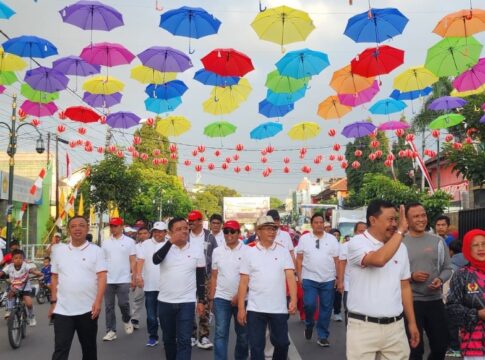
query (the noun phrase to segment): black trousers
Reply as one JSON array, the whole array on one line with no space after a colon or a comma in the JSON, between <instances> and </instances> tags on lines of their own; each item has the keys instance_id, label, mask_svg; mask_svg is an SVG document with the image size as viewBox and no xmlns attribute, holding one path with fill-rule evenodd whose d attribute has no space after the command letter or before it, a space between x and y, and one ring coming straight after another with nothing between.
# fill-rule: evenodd
<instances>
[{"instance_id":1,"label":"black trousers","mask_svg":"<svg viewBox=\"0 0 485 360\"><path fill-rule=\"evenodd\" d=\"M417 326L420 333L420 343L415 349L411 349L410 360L422 360L424 354L423 331L424 330L429 340L430 350L430 355L428 356L428 360L444 360L448 345L449 334L444 304L441 300L436 300L434 301L414 301L414 308Z\"/></svg>"},{"instance_id":2,"label":"black trousers","mask_svg":"<svg viewBox=\"0 0 485 360\"><path fill-rule=\"evenodd\" d=\"M82 360L97 360L97 345L96 340L98 328L98 319L91 319L91 311L82 315L70 316L55 314L54 319L55 349L51 360L66 360L69 358L69 354L74 334L76 331L82 350Z\"/></svg>"}]
</instances>

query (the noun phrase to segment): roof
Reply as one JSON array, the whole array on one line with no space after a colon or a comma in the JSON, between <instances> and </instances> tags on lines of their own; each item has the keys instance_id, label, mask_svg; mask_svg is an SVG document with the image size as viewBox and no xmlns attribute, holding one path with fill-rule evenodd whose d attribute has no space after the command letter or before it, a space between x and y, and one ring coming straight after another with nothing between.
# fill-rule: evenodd
<instances>
[{"instance_id":1,"label":"roof","mask_svg":"<svg viewBox=\"0 0 485 360\"><path fill-rule=\"evenodd\" d=\"M333 183L329 188L330 190L337 191L346 191L348 190L347 183L347 178L342 178Z\"/></svg>"}]
</instances>

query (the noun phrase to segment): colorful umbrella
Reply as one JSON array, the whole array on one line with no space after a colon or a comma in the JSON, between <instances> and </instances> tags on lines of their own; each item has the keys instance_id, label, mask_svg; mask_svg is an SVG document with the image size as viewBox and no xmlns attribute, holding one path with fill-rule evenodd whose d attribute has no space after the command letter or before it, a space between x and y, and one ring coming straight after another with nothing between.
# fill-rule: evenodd
<instances>
[{"instance_id":1,"label":"colorful umbrella","mask_svg":"<svg viewBox=\"0 0 485 360\"><path fill-rule=\"evenodd\" d=\"M325 53L308 49L304 49L300 50L292 51L283 56L276 64L277 69L281 75L289 76L295 78L306 78L311 76L320 74L324 69L330 65L328 57Z\"/></svg>"},{"instance_id":2,"label":"colorful umbrella","mask_svg":"<svg viewBox=\"0 0 485 360\"><path fill-rule=\"evenodd\" d=\"M215 49L201 59L202 64L206 70L213 72L221 76L235 76L242 77L254 69L251 59L246 55L234 49Z\"/></svg>"},{"instance_id":3,"label":"colorful umbrella","mask_svg":"<svg viewBox=\"0 0 485 360\"><path fill-rule=\"evenodd\" d=\"M337 95L341 104L348 106L354 107L370 101L374 98L374 97L379 91L379 86L377 81L374 81L371 87L368 88L357 93L347 94L339 94Z\"/></svg>"},{"instance_id":4,"label":"colorful umbrella","mask_svg":"<svg viewBox=\"0 0 485 360\"><path fill-rule=\"evenodd\" d=\"M51 93L39 91L32 88L29 84L25 83L21 85L21 89L20 90L22 95L33 102L48 103L56 100L60 97L58 92Z\"/></svg>"},{"instance_id":5,"label":"colorful umbrella","mask_svg":"<svg viewBox=\"0 0 485 360\"><path fill-rule=\"evenodd\" d=\"M191 126L190 121L186 118L182 116L169 116L157 122L156 130L160 135L168 137L173 136L178 136L190 130Z\"/></svg>"},{"instance_id":6,"label":"colorful umbrella","mask_svg":"<svg viewBox=\"0 0 485 360\"><path fill-rule=\"evenodd\" d=\"M272 137L274 136L283 130L283 126L281 123L273 122L267 122L260 125L253 129L250 133L250 137L251 139L260 140Z\"/></svg>"},{"instance_id":7,"label":"colorful umbrella","mask_svg":"<svg viewBox=\"0 0 485 360\"><path fill-rule=\"evenodd\" d=\"M375 125L370 122L366 121L360 121L348 125L344 127L341 133L343 135L348 138L358 138L362 137L367 136L373 132L376 128Z\"/></svg>"},{"instance_id":8,"label":"colorful umbrella","mask_svg":"<svg viewBox=\"0 0 485 360\"><path fill-rule=\"evenodd\" d=\"M267 9L257 15L251 24L252 27L260 39L272 42L280 45L282 50L284 45L296 42L304 41L315 28L312 20L306 12L295 9L285 6L280 6L273 8Z\"/></svg>"},{"instance_id":9,"label":"colorful umbrella","mask_svg":"<svg viewBox=\"0 0 485 360\"><path fill-rule=\"evenodd\" d=\"M42 103L33 102L29 100L25 100L20 107L25 113L29 115L38 117L51 116L58 110L57 106L52 102L46 104Z\"/></svg>"},{"instance_id":10,"label":"colorful umbrella","mask_svg":"<svg viewBox=\"0 0 485 360\"><path fill-rule=\"evenodd\" d=\"M403 110L408 106L404 102L400 100L396 100L392 98L386 98L388 99L379 100L368 109L373 114L383 115L387 115L398 112Z\"/></svg>"},{"instance_id":11,"label":"colorful umbrella","mask_svg":"<svg viewBox=\"0 0 485 360\"><path fill-rule=\"evenodd\" d=\"M259 106L259 113L266 117L271 118L277 117L278 118L283 117L294 109L294 104L282 105L275 105L265 99L260 102L259 102L258 108Z\"/></svg>"},{"instance_id":12,"label":"colorful umbrella","mask_svg":"<svg viewBox=\"0 0 485 360\"><path fill-rule=\"evenodd\" d=\"M238 84L224 87L215 87L211 92L211 96L217 101L224 101L228 98L236 103L240 103L246 101L250 94L252 90L252 88L248 80L244 78L241 78Z\"/></svg>"},{"instance_id":13,"label":"colorful umbrella","mask_svg":"<svg viewBox=\"0 0 485 360\"><path fill-rule=\"evenodd\" d=\"M0 2L0 19L8 19L13 16L16 12L1 1Z\"/></svg>"},{"instance_id":14,"label":"colorful umbrella","mask_svg":"<svg viewBox=\"0 0 485 360\"><path fill-rule=\"evenodd\" d=\"M169 99L148 98L144 101L146 110L158 114L165 113L173 111L183 103L181 97L174 97Z\"/></svg>"},{"instance_id":15,"label":"colorful umbrella","mask_svg":"<svg viewBox=\"0 0 485 360\"><path fill-rule=\"evenodd\" d=\"M83 95L83 101L89 105L93 107L100 108L108 108L117 104L121 103L122 94L118 92L113 93L109 95L99 94L94 94L86 91Z\"/></svg>"},{"instance_id":16,"label":"colorful umbrella","mask_svg":"<svg viewBox=\"0 0 485 360\"><path fill-rule=\"evenodd\" d=\"M64 110L64 115L71 120L80 122L85 123L90 123L97 122L101 117L100 115L91 109L84 106L72 106Z\"/></svg>"},{"instance_id":17,"label":"colorful umbrella","mask_svg":"<svg viewBox=\"0 0 485 360\"><path fill-rule=\"evenodd\" d=\"M393 130L397 130L399 129L404 130L410 128L410 126L408 123L401 121L388 121L383 123L378 126L378 130L383 131Z\"/></svg>"},{"instance_id":18,"label":"colorful umbrella","mask_svg":"<svg viewBox=\"0 0 485 360\"><path fill-rule=\"evenodd\" d=\"M320 133L321 129L317 123L313 122L301 122L296 124L292 127L288 133L288 135L292 140L296 140L305 141L311 138L315 137Z\"/></svg>"},{"instance_id":19,"label":"colorful umbrella","mask_svg":"<svg viewBox=\"0 0 485 360\"><path fill-rule=\"evenodd\" d=\"M208 136L209 137L221 137L219 138L225 137L232 134L236 131L237 127L234 125L226 121L219 121L211 123L204 128L204 135Z\"/></svg>"},{"instance_id":20,"label":"colorful umbrella","mask_svg":"<svg viewBox=\"0 0 485 360\"><path fill-rule=\"evenodd\" d=\"M87 76L96 74L100 73L100 66L91 64L87 62L80 57L76 56L68 56L66 57L60 58L52 63L54 69L63 73L66 75L83 76Z\"/></svg>"},{"instance_id":21,"label":"colorful umbrella","mask_svg":"<svg viewBox=\"0 0 485 360\"><path fill-rule=\"evenodd\" d=\"M292 77L281 75L278 70L274 70L268 74L266 79L265 86L274 92L279 93L292 93L306 87L310 78L305 78L297 79Z\"/></svg>"},{"instance_id":22,"label":"colorful umbrella","mask_svg":"<svg viewBox=\"0 0 485 360\"><path fill-rule=\"evenodd\" d=\"M444 110L449 110L462 107L468 103L467 101L459 97L445 96L436 99L432 101L430 105L428 105L428 109L431 110L437 111Z\"/></svg>"},{"instance_id":23,"label":"colorful umbrella","mask_svg":"<svg viewBox=\"0 0 485 360\"><path fill-rule=\"evenodd\" d=\"M398 90L394 89L390 95L390 97L395 99L398 100L412 100L416 99L420 97L429 95L433 90L432 87L426 87L425 89L405 92L402 92Z\"/></svg>"},{"instance_id":24,"label":"colorful umbrella","mask_svg":"<svg viewBox=\"0 0 485 360\"><path fill-rule=\"evenodd\" d=\"M397 9L393 8L376 9L371 8L369 10L360 14L351 17L348 21L344 34L353 40L358 43L366 42L379 43L391 39L395 36L402 34L405 27L409 20Z\"/></svg>"},{"instance_id":25,"label":"colorful umbrella","mask_svg":"<svg viewBox=\"0 0 485 360\"><path fill-rule=\"evenodd\" d=\"M176 79L177 73L175 72L162 72L152 68L142 65L138 65L131 69L131 78L136 80L143 84L162 84Z\"/></svg>"},{"instance_id":26,"label":"colorful umbrella","mask_svg":"<svg viewBox=\"0 0 485 360\"><path fill-rule=\"evenodd\" d=\"M484 124L485 124L485 114L484 117L483 115L479 121L479 123Z\"/></svg>"},{"instance_id":27,"label":"colorful umbrella","mask_svg":"<svg viewBox=\"0 0 485 360\"><path fill-rule=\"evenodd\" d=\"M474 90L464 91L458 91L457 89L453 89L450 94L450 96L459 97L466 97L480 94L484 92L485 92L485 84Z\"/></svg>"},{"instance_id":28,"label":"colorful umbrella","mask_svg":"<svg viewBox=\"0 0 485 360\"><path fill-rule=\"evenodd\" d=\"M406 70L395 77L393 84L394 88L402 92L406 92L424 89L424 88L428 87L438 81L438 77L437 77L429 70L423 66L416 67L412 67Z\"/></svg>"},{"instance_id":29,"label":"colorful umbrella","mask_svg":"<svg viewBox=\"0 0 485 360\"><path fill-rule=\"evenodd\" d=\"M126 129L138 125L140 121L140 117L133 113L129 112L115 112L117 113L112 113L108 115L106 119L106 123L112 128L119 128Z\"/></svg>"},{"instance_id":30,"label":"colorful umbrella","mask_svg":"<svg viewBox=\"0 0 485 360\"><path fill-rule=\"evenodd\" d=\"M471 66L477 63L483 46L474 37L449 37L443 39L428 50L425 65L425 67L432 71L437 77L452 76L456 76L466 70Z\"/></svg>"},{"instance_id":31,"label":"colorful umbrella","mask_svg":"<svg viewBox=\"0 0 485 360\"><path fill-rule=\"evenodd\" d=\"M433 30L433 32L443 37L467 37L485 30L485 10L479 9L469 9L467 10L461 10L447 15L441 19Z\"/></svg>"},{"instance_id":32,"label":"colorful umbrella","mask_svg":"<svg viewBox=\"0 0 485 360\"><path fill-rule=\"evenodd\" d=\"M2 49L4 48L0 48L0 72L7 71L20 71L24 69L27 65L27 63L22 59L18 56L11 54L7 53Z\"/></svg>"},{"instance_id":33,"label":"colorful umbrella","mask_svg":"<svg viewBox=\"0 0 485 360\"><path fill-rule=\"evenodd\" d=\"M440 116L431 122L428 127L431 129L443 129L455 126L459 124L465 120L464 116L460 114L445 114Z\"/></svg>"},{"instance_id":34,"label":"colorful umbrella","mask_svg":"<svg viewBox=\"0 0 485 360\"><path fill-rule=\"evenodd\" d=\"M270 102L275 105L285 105L292 104L301 99L304 97L307 89L305 86L304 88L303 88L292 93L278 93L274 92L269 89L267 91L266 99Z\"/></svg>"},{"instance_id":35,"label":"colorful umbrella","mask_svg":"<svg viewBox=\"0 0 485 360\"><path fill-rule=\"evenodd\" d=\"M83 85L83 90L95 94L110 95L115 93L120 92L124 89L124 84L119 80L113 77L109 76L96 76L85 81Z\"/></svg>"},{"instance_id":36,"label":"colorful umbrella","mask_svg":"<svg viewBox=\"0 0 485 360\"><path fill-rule=\"evenodd\" d=\"M180 80L173 80L160 85L151 84L146 87L145 92L150 98L164 99L168 99L176 97L181 97L188 89L184 82Z\"/></svg>"},{"instance_id":37,"label":"colorful umbrella","mask_svg":"<svg viewBox=\"0 0 485 360\"><path fill-rule=\"evenodd\" d=\"M373 83L375 79L374 77L364 77L353 73L351 66L352 65L348 65L334 72L332 78L330 82L330 86L338 93L356 93L370 87Z\"/></svg>"},{"instance_id":38,"label":"colorful umbrella","mask_svg":"<svg viewBox=\"0 0 485 360\"><path fill-rule=\"evenodd\" d=\"M217 115L228 114L234 111L239 107L240 103L236 102L233 98L227 98L222 101L212 96L210 98L203 102L203 109L204 111L213 115Z\"/></svg>"},{"instance_id":39,"label":"colorful umbrella","mask_svg":"<svg viewBox=\"0 0 485 360\"><path fill-rule=\"evenodd\" d=\"M1 71L0 74L0 84L5 85L10 85L18 81L18 79L15 73L11 71Z\"/></svg>"},{"instance_id":40,"label":"colorful umbrella","mask_svg":"<svg viewBox=\"0 0 485 360\"><path fill-rule=\"evenodd\" d=\"M390 46L385 45L378 47L366 49L351 61L351 68L353 73L363 76L368 77L386 74L388 74L404 62L404 51Z\"/></svg>"},{"instance_id":41,"label":"colorful umbrella","mask_svg":"<svg viewBox=\"0 0 485 360\"><path fill-rule=\"evenodd\" d=\"M20 57L45 58L54 55L58 54L57 49L51 42L45 39L35 36L21 36L9 39L2 44L2 46L5 52L20 56Z\"/></svg>"},{"instance_id":42,"label":"colorful umbrella","mask_svg":"<svg viewBox=\"0 0 485 360\"><path fill-rule=\"evenodd\" d=\"M33 89L41 91L50 93L55 92L66 89L69 81L69 78L62 73L56 70L49 68L40 66L40 67L27 71L23 80L30 85Z\"/></svg>"},{"instance_id":43,"label":"colorful umbrella","mask_svg":"<svg viewBox=\"0 0 485 360\"><path fill-rule=\"evenodd\" d=\"M101 65L110 67L127 64L131 63L135 56L121 44L114 43L102 42L103 43L91 44L83 49L80 55L81 58L91 64Z\"/></svg>"},{"instance_id":44,"label":"colorful umbrella","mask_svg":"<svg viewBox=\"0 0 485 360\"><path fill-rule=\"evenodd\" d=\"M453 82L453 87L460 91L467 91L474 90L482 86L485 82L485 58L481 58L475 65L455 78Z\"/></svg>"},{"instance_id":45,"label":"colorful umbrella","mask_svg":"<svg viewBox=\"0 0 485 360\"><path fill-rule=\"evenodd\" d=\"M193 78L201 83L205 85L214 86L219 86L223 87L225 86L236 85L239 81L241 77L233 76L221 76L213 72L204 69L200 69L195 73Z\"/></svg>"},{"instance_id":46,"label":"colorful umbrella","mask_svg":"<svg viewBox=\"0 0 485 360\"><path fill-rule=\"evenodd\" d=\"M351 111L352 111L352 107L341 104L339 100L338 96L329 96L319 104L317 114L324 119L328 120L333 119L339 119Z\"/></svg>"},{"instance_id":47,"label":"colorful umbrella","mask_svg":"<svg viewBox=\"0 0 485 360\"><path fill-rule=\"evenodd\" d=\"M193 66L189 57L181 51L168 47L154 46L145 50L137 55L143 65L164 72L183 72Z\"/></svg>"},{"instance_id":48,"label":"colorful umbrella","mask_svg":"<svg viewBox=\"0 0 485 360\"><path fill-rule=\"evenodd\" d=\"M59 12L62 18L63 22L71 24L85 30L96 30L109 31L113 29L124 25L122 14L112 7L104 4L98 1L88 0L81 0L60 10Z\"/></svg>"}]
</instances>

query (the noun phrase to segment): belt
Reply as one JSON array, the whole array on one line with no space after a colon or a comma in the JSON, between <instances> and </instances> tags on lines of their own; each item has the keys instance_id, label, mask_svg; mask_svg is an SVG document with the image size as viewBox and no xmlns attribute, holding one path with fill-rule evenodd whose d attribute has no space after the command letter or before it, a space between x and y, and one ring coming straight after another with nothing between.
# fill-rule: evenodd
<instances>
[{"instance_id":1,"label":"belt","mask_svg":"<svg viewBox=\"0 0 485 360\"><path fill-rule=\"evenodd\" d=\"M352 313L349 312L347 317L367 322L370 322L380 324L390 324L398 321L402 319L403 318L403 314L402 313L398 316L394 317L386 317L380 318L368 316L360 314Z\"/></svg>"}]
</instances>

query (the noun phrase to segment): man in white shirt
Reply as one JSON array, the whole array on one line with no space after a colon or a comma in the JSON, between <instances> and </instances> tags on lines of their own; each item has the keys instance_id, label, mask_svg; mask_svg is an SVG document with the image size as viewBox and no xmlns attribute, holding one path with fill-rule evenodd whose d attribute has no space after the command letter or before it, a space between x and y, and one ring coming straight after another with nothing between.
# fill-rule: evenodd
<instances>
[{"instance_id":1,"label":"man in white shirt","mask_svg":"<svg viewBox=\"0 0 485 360\"><path fill-rule=\"evenodd\" d=\"M295 257L294 246L290 234L286 231L281 230L281 219L278 210L272 209L267 212L267 216L271 216L278 228L276 234L275 241L281 245L289 250L291 258L295 263Z\"/></svg>"},{"instance_id":2,"label":"man in white shirt","mask_svg":"<svg viewBox=\"0 0 485 360\"><path fill-rule=\"evenodd\" d=\"M402 243L403 235L407 230L408 226L405 215L404 206L400 206L399 223L396 209L392 203L380 199L369 202L366 217L368 229L364 234L355 236L349 243L347 260L350 272L350 280L348 297L347 360L374 360L378 353L383 359L408 360L410 352L410 344L413 348L418 345L420 338L414 315L412 290L409 281L411 275L407 249ZM406 334L403 316L406 316L409 335L409 343Z\"/></svg>"},{"instance_id":3,"label":"man in white shirt","mask_svg":"<svg viewBox=\"0 0 485 360\"><path fill-rule=\"evenodd\" d=\"M137 246L136 282L137 287L143 289L145 296L145 304L147 316L147 329L149 338L145 346L152 347L157 345L159 341L158 330L158 305L157 298L159 293L160 279L160 266L154 264L152 260L153 254L161 248L165 243L165 238L167 231L167 226L164 222L160 221L154 224L151 232L153 236L149 239L144 241ZM145 229L141 228L139 232Z\"/></svg>"},{"instance_id":4,"label":"man in white shirt","mask_svg":"<svg viewBox=\"0 0 485 360\"><path fill-rule=\"evenodd\" d=\"M68 221L68 229L71 241L67 244L58 244L53 248L52 259L52 283L51 306L49 310L49 317L54 316L55 348L52 360L68 360L71 344L76 331L82 348L83 359L97 360L97 347L96 340L98 328L98 318L100 313L107 280L107 267L102 250L96 245L88 242L86 238L89 228L86 219L80 216L75 216Z\"/></svg>"},{"instance_id":5,"label":"man in white shirt","mask_svg":"<svg viewBox=\"0 0 485 360\"><path fill-rule=\"evenodd\" d=\"M262 360L266 357L264 353L265 343L265 332L269 325L270 336L274 349L273 360L286 360L288 356L289 343L288 330L288 313L293 314L297 311L297 302L296 285L293 262L287 249L275 242L277 226L271 216L261 216L257 221L257 232L259 240L255 246L248 249L244 255L240 270L240 280L238 294L238 320L241 325L247 324L247 329L251 355L252 360ZM287 283L290 295L289 305L287 305L286 285ZM247 296L247 309L246 305L246 294Z\"/></svg>"},{"instance_id":6,"label":"man in white shirt","mask_svg":"<svg viewBox=\"0 0 485 360\"><path fill-rule=\"evenodd\" d=\"M298 277L301 281L304 294L303 298L305 313L305 338L309 341L312 337L314 324L314 315L317 304L317 296L319 301L319 314L316 327L318 337L317 344L323 347L327 347L330 345L328 340L329 334L329 324L334 301L335 287L335 282L337 274L337 268L339 248L338 240L332 235L324 231L324 218L322 213L316 213L311 218L312 231L304 235L300 238L297 250L297 271Z\"/></svg>"},{"instance_id":7,"label":"man in white shirt","mask_svg":"<svg viewBox=\"0 0 485 360\"><path fill-rule=\"evenodd\" d=\"M108 266L107 285L105 293L105 300L106 322L107 333L103 338L104 341L111 341L117 339L116 328L115 301L116 296L118 305L122 314L122 320L126 334L132 334L134 329L131 319L129 296L130 287L134 287L134 281L136 258L136 248L134 240L123 234L123 219L119 218L111 218L109 222L111 237L103 241L102 248Z\"/></svg>"},{"instance_id":8,"label":"man in white shirt","mask_svg":"<svg viewBox=\"0 0 485 360\"><path fill-rule=\"evenodd\" d=\"M211 234L213 235L216 241L218 246L222 246L225 245L225 238L222 229L223 219L221 215L219 214L212 214L209 219L209 226Z\"/></svg>"},{"instance_id":9,"label":"man in white shirt","mask_svg":"<svg viewBox=\"0 0 485 360\"><path fill-rule=\"evenodd\" d=\"M229 330L232 316L234 319L234 327L237 337L233 358L236 360L247 360L248 356L248 343L246 330L246 326L241 326L237 321L237 296L242 258L246 250L246 246L239 240L240 232L240 224L234 220L229 220L224 223L223 232L225 239L225 243L217 247L213 252L212 265L212 272L210 281L209 300L213 305L213 309L215 317L214 354L214 358L218 360L228 360L228 350Z\"/></svg>"}]
</instances>

